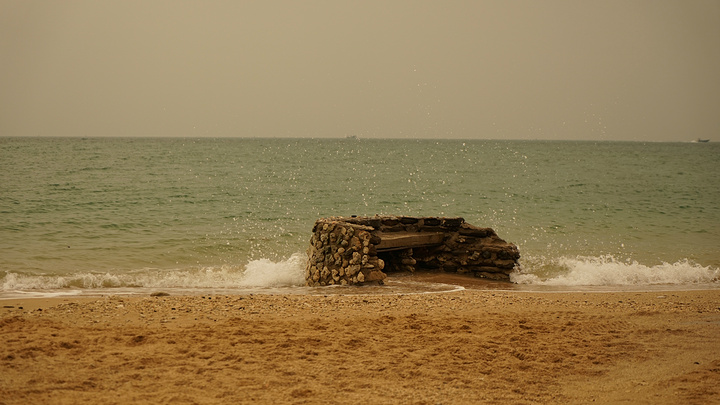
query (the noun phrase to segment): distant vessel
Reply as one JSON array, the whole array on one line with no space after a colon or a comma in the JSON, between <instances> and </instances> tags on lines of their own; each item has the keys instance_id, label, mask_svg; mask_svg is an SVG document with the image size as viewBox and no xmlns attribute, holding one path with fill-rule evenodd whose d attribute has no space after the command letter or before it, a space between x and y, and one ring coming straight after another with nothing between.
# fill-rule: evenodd
<instances>
[{"instance_id":1,"label":"distant vessel","mask_svg":"<svg viewBox=\"0 0 720 405\"><path fill-rule=\"evenodd\" d=\"M709 139L704 139L698 138L694 141L692 142L697 143L704 143L709 142Z\"/></svg>"},{"instance_id":2,"label":"distant vessel","mask_svg":"<svg viewBox=\"0 0 720 405\"><path fill-rule=\"evenodd\" d=\"M353 135L346 136L346 139L352 139L357 140L358 138L358 137L354 135Z\"/></svg>"}]
</instances>

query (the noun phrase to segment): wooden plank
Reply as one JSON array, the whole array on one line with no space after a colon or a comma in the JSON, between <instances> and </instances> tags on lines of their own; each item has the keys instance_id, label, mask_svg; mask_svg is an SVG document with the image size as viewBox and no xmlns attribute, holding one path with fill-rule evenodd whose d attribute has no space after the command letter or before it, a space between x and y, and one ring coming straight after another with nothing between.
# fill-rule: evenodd
<instances>
[{"instance_id":1,"label":"wooden plank","mask_svg":"<svg viewBox=\"0 0 720 405\"><path fill-rule=\"evenodd\" d=\"M381 239L380 243L376 245L377 251L386 251L412 248L438 245L442 244L445 234L442 232L394 232L392 233L380 233L379 236Z\"/></svg>"}]
</instances>

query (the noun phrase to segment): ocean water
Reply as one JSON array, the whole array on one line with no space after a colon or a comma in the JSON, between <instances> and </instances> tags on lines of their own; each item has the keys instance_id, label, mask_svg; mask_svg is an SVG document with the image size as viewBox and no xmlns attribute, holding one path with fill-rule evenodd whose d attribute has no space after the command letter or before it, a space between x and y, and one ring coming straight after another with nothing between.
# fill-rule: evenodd
<instances>
[{"instance_id":1,"label":"ocean water","mask_svg":"<svg viewBox=\"0 0 720 405\"><path fill-rule=\"evenodd\" d=\"M24 293L47 294L169 289L188 291L244 291L273 288L302 291L305 251L315 219L328 216L373 215L461 216L474 225L492 227L503 238L518 245L523 258L512 280L521 286L666 286L720 288L720 144L673 143L461 140L99 138L0 138L0 297Z\"/></svg>"}]
</instances>

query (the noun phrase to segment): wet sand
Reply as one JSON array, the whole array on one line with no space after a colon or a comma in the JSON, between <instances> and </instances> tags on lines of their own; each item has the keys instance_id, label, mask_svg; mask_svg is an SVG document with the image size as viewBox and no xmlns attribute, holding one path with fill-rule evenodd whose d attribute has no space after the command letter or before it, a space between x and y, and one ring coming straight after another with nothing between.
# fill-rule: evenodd
<instances>
[{"instance_id":1,"label":"wet sand","mask_svg":"<svg viewBox=\"0 0 720 405\"><path fill-rule=\"evenodd\" d=\"M690 291L548 293L468 290L438 294L367 295L234 295L18 299L0 300L0 404L151 403L191 404L260 403L455 403L590 403L707 404L720 399L720 290Z\"/></svg>"}]
</instances>

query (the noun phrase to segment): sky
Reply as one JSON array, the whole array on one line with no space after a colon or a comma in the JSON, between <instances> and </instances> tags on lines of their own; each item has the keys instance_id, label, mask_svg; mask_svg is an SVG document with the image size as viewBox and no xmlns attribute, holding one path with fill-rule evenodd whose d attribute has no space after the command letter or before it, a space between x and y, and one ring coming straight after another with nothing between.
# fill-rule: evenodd
<instances>
[{"instance_id":1,"label":"sky","mask_svg":"<svg viewBox=\"0 0 720 405\"><path fill-rule=\"evenodd\" d=\"M714 0L530 0L412 1L388 0L219 1L147 0L0 0L0 136L173 136L210 137L338 137L383 138L686 141L700 137L720 140L720 1Z\"/></svg>"}]
</instances>

